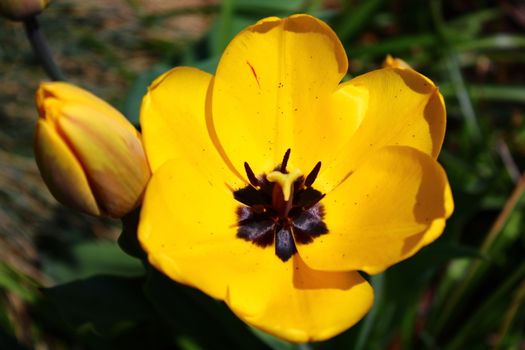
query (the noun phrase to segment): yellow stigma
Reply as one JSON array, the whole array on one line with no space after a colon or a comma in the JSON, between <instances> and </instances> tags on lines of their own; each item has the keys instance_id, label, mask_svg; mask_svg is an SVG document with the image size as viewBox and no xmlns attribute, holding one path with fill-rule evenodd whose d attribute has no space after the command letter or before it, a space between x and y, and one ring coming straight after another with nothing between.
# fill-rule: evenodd
<instances>
[{"instance_id":1,"label":"yellow stigma","mask_svg":"<svg viewBox=\"0 0 525 350\"><path fill-rule=\"evenodd\" d=\"M270 173L266 176L267 180L279 184L282 190L284 199L286 201L288 201L290 197L292 187L294 183L298 178L302 176L301 171L297 168L287 174L283 173L279 171L274 171Z\"/></svg>"}]
</instances>

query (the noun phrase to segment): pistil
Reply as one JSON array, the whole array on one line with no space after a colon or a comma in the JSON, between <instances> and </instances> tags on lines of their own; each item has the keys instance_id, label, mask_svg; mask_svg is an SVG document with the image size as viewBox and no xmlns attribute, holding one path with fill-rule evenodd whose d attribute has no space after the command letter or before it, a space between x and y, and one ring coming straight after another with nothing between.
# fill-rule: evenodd
<instances>
[{"instance_id":1,"label":"pistil","mask_svg":"<svg viewBox=\"0 0 525 350\"><path fill-rule=\"evenodd\" d=\"M289 173L284 173L280 171L274 171L270 173L266 177L268 181L275 183L279 186L282 191L285 201L290 201L290 196L293 190L293 186L295 181L303 175L299 169L295 169Z\"/></svg>"}]
</instances>

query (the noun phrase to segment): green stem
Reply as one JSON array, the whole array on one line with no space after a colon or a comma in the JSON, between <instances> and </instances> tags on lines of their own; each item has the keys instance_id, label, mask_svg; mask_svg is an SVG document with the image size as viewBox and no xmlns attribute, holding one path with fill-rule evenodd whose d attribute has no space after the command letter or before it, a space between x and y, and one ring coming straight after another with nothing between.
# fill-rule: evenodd
<instances>
[{"instance_id":1,"label":"green stem","mask_svg":"<svg viewBox=\"0 0 525 350\"><path fill-rule=\"evenodd\" d=\"M373 325L376 323L376 319L378 315L379 309L383 294L384 290L385 278L384 274L380 274L371 277L371 283L375 292L375 301L373 306L371 310L366 317L362 325L355 345L354 350L360 350L365 349L367 342L372 330Z\"/></svg>"},{"instance_id":2,"label":"green stem","mask_svg":"<svg viewBox=\"0 0 525 350\"><path fill-rule=\"evenodd\" d=\"M220 20L219 33L219 53L223 52L231 38L233 30L233 16L235 8L235 0L223 0L221 7L220 15L219 22Z\"/></svg>"},{"instance_id":3,"label":"green stem","mask_svg":"<svg viewBox=\"0 0 525 350\"><path fill-rule=\"evenodd\" d=\"M52 55L44 35L40 28L39 23L36 17L32 17L24 21L27 37L31 44L34 53L38 58L47 75L54 81L58 81L65 80L64 75L53 59Z\"/></svg>"},{"instance_id":4,"label":"green stem","mask_svg":"<svg viewBox=\"0 0 525 350\"><path fill-rule=\"evenodd\" d=\"M490 248L503 228L525 191L525 172L524 172L511 195L505 204L503 208L484 240L480 249L480 253L482 256L486 256ZM477 274L479 270L486 261L477 259L468 268L465 278L461 282L459 286L455 289L445 307L441 313L434 330L434 334L438 335L458 303L463 297L469 286Z\"/></svg>"},{"instance_id":5,"label":"green stem","mask_svg":"<svg viewBox=\"0 0 525 350\"><path fill-rule=\"evenodd\" d=\"M502 323L498 332L495 343L493 349L498 349L502 348L503 342L520 308L525 301L525 279L524 279L515 293L512 302L507 311L505 315Z\"/></svg>"},{"instance_id":6,"label":"green stem","mask_svg":"<svg viewBox=\"0 0 525 350\"><path fill-rule=\"evenodd\" d=\"M445 61L448 69L450 78L458 100L463 115L465 119L465 125L470 136L474 141L479 142L481 141L481 130L479 126L469 93L460 68L457 52L452 43L446 30L446 25L441 12L441 7L442 5L440 0L435 0L430 3L432 19L436 28L437 33L440 40L443 44L443 49Z\"/></svg>"},{"instance_id":7,"label":"green stem","mask_svg":"<svg viewBox=\"0 0 525 350\"><path fill-rule=\"evenodd\" d=\"M508 294L519 280L525 275L525 263L522 263L518 268L482 305L468 320L446 348L448 350L463 349L463 344L468 336L474 333L478 322L487 311L493 307L494 303Z\"/></svg>"}]
</instances>

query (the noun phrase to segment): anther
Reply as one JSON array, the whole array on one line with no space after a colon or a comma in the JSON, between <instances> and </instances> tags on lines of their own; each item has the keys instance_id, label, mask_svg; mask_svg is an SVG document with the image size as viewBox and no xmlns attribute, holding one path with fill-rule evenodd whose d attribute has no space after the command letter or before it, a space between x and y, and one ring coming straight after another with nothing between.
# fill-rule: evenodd
<instances>
[{"instance_id":1,"label":"anther","mask_svg":"<svg viewBox=\"0 0 525 350\"><path fill-rule=\"evenodd\" d=\"M310 187L314 182L318 175L321 167L321 161L319 161L314 167L310 173L307 176L304 182L304 186L306 187Z\"/></svg>"},{"instance_id":2,"label":"anther","mask_svg":"<svg viewBox=\"0 0 525 350\"><path fill-rule=\"evenodd\" d=\"M244 167L249 181L251 185L255 187L259 187L260 186L260 182L257 178L247 162L244 162Z\"/></svg>"},{"instance_id":3,"label":"anther","mask_svg":"<svg viewBox=\"0 0 525 350\"><path fill-rule=\"evenodd\" d=\"M283 159L283 160L280 167L280 172L285 173L286 173L286 169L289 158L290 156L291 150L289 147L285 153Z\"/></svg>"}]
</instances>

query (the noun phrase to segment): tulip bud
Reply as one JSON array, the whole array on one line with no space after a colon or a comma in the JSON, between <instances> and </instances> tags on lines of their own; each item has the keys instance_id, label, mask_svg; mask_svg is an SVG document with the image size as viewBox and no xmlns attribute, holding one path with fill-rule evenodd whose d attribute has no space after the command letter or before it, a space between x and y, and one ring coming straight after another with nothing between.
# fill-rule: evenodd
<instances>
[{"instance_id":1,"label":"tulip bud","mask_svg":"<svg viewBox=\"0 0 525 350\"><path fill-rule=\"evenodd\" d=\"M90 93L69 83L60 82L42 83L36 94L36 101L40 117L37 124L35 136L35 157L42 176L49 189L58 201L66 205L95 216L121 217L131 211L141 202L142 194L150 176L150 171L142 144L140 135L124 116L107 103Z\"/></svg>"},{"instance_id":2,"label":"tulip bud","mask_svg":"<svg viewBox=\"0 0 525 350\"><path fill-rule=\"evenodd\" d=\"M395 58L390 55L387 55L382 65L384 67L397 68L406 69L410 69L412 68L408 63L403 60L399 58Z\"/></svg>"},{"instance_id":3,"label":"tulip bud","mask_svg":"<svg viewBox=\"0 0 525 350\"><path fill-rule=\"evenodd\" d=\"M42 12L42 10L46 8L49 3L49 0L0 0L0 15L8 18L12 20L19 21L27 19Z\"/></svg>"}]
</instances>

